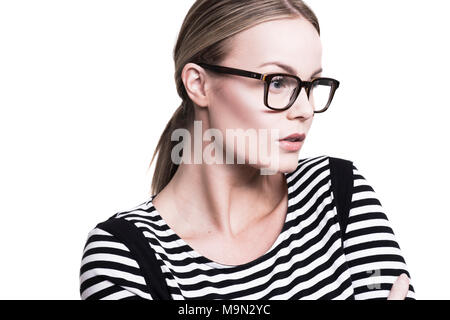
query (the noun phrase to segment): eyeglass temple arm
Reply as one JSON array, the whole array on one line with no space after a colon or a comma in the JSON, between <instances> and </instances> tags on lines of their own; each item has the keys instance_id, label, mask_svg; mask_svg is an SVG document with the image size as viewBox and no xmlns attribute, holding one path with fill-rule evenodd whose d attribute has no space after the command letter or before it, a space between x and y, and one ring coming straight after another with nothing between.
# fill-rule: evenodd
<instances>
[{"instance_id":1,"label":"eyeglass temple arm","mask_svg":"<svg viewBox=\"0 0 450 320\"><path fill-rule=\"evenodd\" d=\"M228 67L212 65L204 63L198 63L198 65L216 72L241 76L252 78L265 81L264 80L266 75L264 74L257 73ZM334 79L328 78L321 78L319 79L326 80L332 80L335 85L335 89L339 88L340 82ZM307 86L309 87L311 85L312 81L305 81L299 80L301 81L303 85L301 86Z\"/></svg>"},{"instance_id":2,"label":"eyeglass temple arm","mask_svg":"<svg viewBox=\"0 0 450 320\"><path fill-rule=\"evenodd\" d=\"M264 79L264 75L259 73L251 72L239 69L232 68L228 67L219 66L211 65L203 63L199 63L197 64L203 67L217 72L236 75L241 76L262 80Z\"/></svg>"}]
</instances>

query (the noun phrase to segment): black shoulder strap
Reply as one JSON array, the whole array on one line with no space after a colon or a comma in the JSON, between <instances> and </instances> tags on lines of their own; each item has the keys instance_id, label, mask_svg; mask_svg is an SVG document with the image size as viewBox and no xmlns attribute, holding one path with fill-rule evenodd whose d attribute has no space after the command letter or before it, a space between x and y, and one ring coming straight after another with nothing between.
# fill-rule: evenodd
<instances>
[{"instance_id":1,"label":"black shoulder strap","mask_svg":"<svg viewBox=\"0 0 450 320\"><path fill-rule=\"evenodd\" d=\"M149 292L154 300L170 300L171 298L168 288L153 249L141 231L131 222L122 218L116 218L113 216L107 220L98 224L97 227L110 233L125 245L126 245L135 258L145 279Z\"/></svg>"},{"instance_id":2,"label":"black shoulder strap","mask_svg":"<svg viewBox=\"0 0 450 320\"><path fill-rule=\"evenodd\" d=\"M353 164L351 161L338 158L329 157L330 163L331 180L332 190L334 194L336 201L337 213L342 235L342 240L345 233L347 225L353 190Z\"/></svg>"}]
</instances>

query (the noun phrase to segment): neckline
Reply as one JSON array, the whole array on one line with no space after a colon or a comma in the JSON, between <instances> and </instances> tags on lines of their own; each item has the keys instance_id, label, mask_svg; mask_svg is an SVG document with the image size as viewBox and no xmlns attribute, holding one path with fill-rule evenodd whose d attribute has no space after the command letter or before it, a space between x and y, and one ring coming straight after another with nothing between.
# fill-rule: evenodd
<instances>
[{"instance_id":1,"label":"neckline","mask_svg":"<svg viewBox=\"0 0 450 320\"><path fill-rule=\"evenodd\" d=\"M282 229L269 249L263 254L257 258L243 264L235 265L229 265L217 262L206 257L198 252L193 248L184 240L171 228L160 214L156 208L153 204L153 200L157 194L152 195L149 202L153 208L153 211L170 231L172 236L175 237L175 241L189 250L188 254L195 259L199 259L203 261L207 264L215 268L245 268L257 264L262 261L264 261L267 257L275 248L280 242L281 237L283 236L287 228L287 224L289 220L288 217L290 213L292 205L290 204L292 195L291 187L289 187L289 183L288 178L293 173L283 173L285 177L286 184L288 196L288 202L283 225Z\"/></svg>"}]
</instances>

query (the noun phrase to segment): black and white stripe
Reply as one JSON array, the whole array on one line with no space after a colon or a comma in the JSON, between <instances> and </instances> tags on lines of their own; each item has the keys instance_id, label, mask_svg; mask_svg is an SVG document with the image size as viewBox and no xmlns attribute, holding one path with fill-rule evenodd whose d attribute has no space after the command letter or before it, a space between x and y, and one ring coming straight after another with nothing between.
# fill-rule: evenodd
<instances>
[{"instance_id":1,"label":"black and white stripe","mask_svg":"<svg viewBox=\"0 0 450 320\"><path fill-rule=\"evenodd\" d=\"M116 213L114 217L131 221L141 230L155 251L173 300L190 299L276 299L280 300L295 299L386 299L393 284L401 273L405 273L411 278L389 221L373 189L354 165L354 184L352 201L346 233L342 239L336 212L335 200L331 191L329 156L301 159L295 172L286 174L288 185L288 210L284 227L276 241L265 254L252 262L237 266L229 266L217 263L201 256L171 230L152 205L153 195L145 202L129 210ZM126 246L104 230L95 227L89 232L82 258L80 272L80 294L82 299L153 299L146 288L145 280ZM415 299L414 287L410 284L407 299Z\"/></svg>"}]
</instances>

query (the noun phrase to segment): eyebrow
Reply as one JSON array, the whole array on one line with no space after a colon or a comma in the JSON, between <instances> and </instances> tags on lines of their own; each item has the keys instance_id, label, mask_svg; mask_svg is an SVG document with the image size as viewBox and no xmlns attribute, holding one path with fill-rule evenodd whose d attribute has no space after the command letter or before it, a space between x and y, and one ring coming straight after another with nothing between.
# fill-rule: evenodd
<instances>
[{"instance_id":1,"label":"eyebrow","mask_svg":"<svg viewBox=\"0 0 450 320\"><path fill-rule=\"evenodd\" d=\"M290 73L295 75L297 74L295 69L291 67L280 62L276 62L268 62L264 63L258 67L262 67L268 65L275 65L285 70ZM322 72L323 70L321 67L320 69L314 72L311 76L312 77Z\"/></svg>"}]
</instances>

